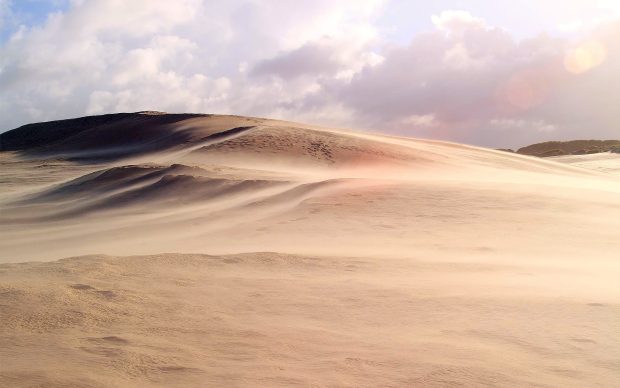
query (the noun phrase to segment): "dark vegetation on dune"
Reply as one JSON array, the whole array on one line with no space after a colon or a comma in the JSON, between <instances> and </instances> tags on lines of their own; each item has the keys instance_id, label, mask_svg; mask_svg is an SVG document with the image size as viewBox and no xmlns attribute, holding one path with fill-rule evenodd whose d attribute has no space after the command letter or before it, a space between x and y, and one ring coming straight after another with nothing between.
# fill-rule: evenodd
<instances>
[{"instance_id":1,"label":"dark vegetation on dune","mask_svg":"<svg viewBox=\"0 0 620 388\"><path fill-rule=\"evenodd\" d=\"M620 140L574 140L570 141L552 141L534 144L521 148L515 151L520 154L541 157L546 157L568 155L577 155L592 154L606 152L620 153ZM499 150L510 152L516 152L510 149L501 149Z\"/></svg>"},{"instance_id":2,"label":"dark vegetation on dune","mask_svg":"<svg viewBox=\"0 0 620 388\"><path fill-rule=\"evenodd\" d=\"M138 112L134 113L120 113L28 124L0 134L0 151L16 151L31 155L61 154L66 153L67 158L76 159L83 157L91 157L112 158L132 154L159 150L183 143L191 138L191 134L171 129L170 124L192 118L209 116L202 114L167 114L156 112Z\"/></svg>"}]
</instances>

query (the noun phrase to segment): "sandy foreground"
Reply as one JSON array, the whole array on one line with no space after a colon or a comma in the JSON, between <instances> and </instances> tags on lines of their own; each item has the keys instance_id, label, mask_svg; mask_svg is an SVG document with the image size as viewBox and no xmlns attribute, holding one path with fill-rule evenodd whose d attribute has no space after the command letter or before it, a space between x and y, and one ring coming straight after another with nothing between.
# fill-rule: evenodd
<instances>
[{"instance_id":1,"label":"sandy foreground","mask_svg":"<svg viewBox=\"0 0 620 388\"><path fill-rule=\"evenodd\" d=\"M0 386L16 387L325 386L419 386L610 387L620 385L620 231L620 179L616 170L620 156L609 154L551 161L461 145L318 128L269 120L224 116L208 116L163 123L149 150L127 145L123 154L104 154L119 149L118 137L103 138L99 129L82 132L43 152L0 152ZM74 157L79 153L108 156L94 160Z\"/></svg>"}]
</instances>

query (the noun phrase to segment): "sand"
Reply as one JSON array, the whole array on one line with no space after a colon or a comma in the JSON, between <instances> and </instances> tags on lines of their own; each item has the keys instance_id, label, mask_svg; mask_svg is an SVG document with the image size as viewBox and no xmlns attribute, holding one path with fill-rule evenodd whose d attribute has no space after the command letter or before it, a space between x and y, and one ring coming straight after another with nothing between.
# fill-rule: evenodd
<instances>
[{"instance_id":1,"label":"sand","mask_svg":"<svg viewBox=\"0 0 620 388\"><path fill-rule=\"evenodd\" d=\"M603 153L580 155L568 155L549 158L550 160L584 168L603 172L607 174L616 175L616 176L620 175L620 154L608 152Z\"/></svg>"},{"instance_id":2,"label":"sand","mask_svg":"<svg viewBox=\"0 0 620 388\"><path fill-rule=\"evenodd\" d=\"M515 386L615 386L620 384L620 288L617 284L620 219L620 179L612 170L620 156L608 154L584 165L565 160L547 160L450 143L403 138L235 116L156 117L156 146L119 153L118 144L94 141L112 126L89 128L52 141L45 150L23 148L0 153L0 288L0 386L168 387L173 386ZM122 117L122 125L136 126L131 116ZM135 122L150 124L140 115Z\"/></svg>"}]
</instances>

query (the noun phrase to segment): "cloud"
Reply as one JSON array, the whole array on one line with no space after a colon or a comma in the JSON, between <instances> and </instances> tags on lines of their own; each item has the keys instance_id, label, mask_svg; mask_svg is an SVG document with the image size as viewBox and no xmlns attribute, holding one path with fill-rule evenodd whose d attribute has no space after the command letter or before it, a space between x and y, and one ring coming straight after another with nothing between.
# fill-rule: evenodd
<instances>
[{"instance_id":1,"label":"cloud","mask_svg":"<svg viewBox=\"0 0 620 388\"><path fill-rule=\"evenodd\" d=\"M316 109L320 101L337 102L351 111L357 122L371 128L382 128L398 134L439 138L492 146L511 146L545 140L579 138L617 138L619 134L617 110L613 107L620 102L620 96L613 91L620 80L618 61L620 30L618 22L602 25L583 41L574 42L544 35L518 41L502 29L487 25L480 19L461 11L448 11L432 18L437 30L416 35L409 46L392 48L382 53L384 60L380 65L363 69L348 82L333 83L323 88L331 92L308 102ZM434 117L432 128L412 118ZM577 50L579 57L576 61L570 57Z\"/></svg>"},{"instance_id":2,"label":"cloud","mask_svg":"<svg viewBox=\"0 0 620 388\"><path fill-rule=\"evenodd\" d=\"M7 25L12 13L11 10L10 5L8 0L0 0L0 32L7 28Z\"/></svg>"},{"instance_id":3,"label":"cloud","mask_svg":"<svg viewBox=\"0 0 620 388\"><path fill-rule=\"evenodd\" d=\"M323 75L339 77L378 59L362 50L376 34L368 19L382 3L376 1L322 0L301 4L280 0L275 0L268 4L247 0L225 2L152 0L147 3L110 0L76 1L67 11L50 14L42 25L19 28L0 48L0 125L3 130L27 122L96 113L149 109L271 115L274 111L287 114L286 105L317 89L316 76ZM308 73L310 78L285 86L280 79L258 79L261 72L289 78ZM321 54L332 52L327 62L320 59Z\"/></svg>"},{"instance_id":4,"label":"cloud","mask_svg":"<svg viewBox=\"0 0 620 388\"><path fill-rule=\"evenodd\" d=\"M366 66L374 66L382 61L382 57L376 53L369 51L368 47L374 39L374 34L370 31L366 33L347 34L340 38L326 36L295 49L279 53L274 57L258 62L251 71L251 76L274 76L286 80L306 76L317 77L332 76L338 78L346 78Z\"/></svg>"},{"instance_id":5,"label":"cloud","mask_svg":"<svg viewBox=\"0 0 620 388\"><path fill-rule=\"evenodd\" d=\"M537 121L531 121L515 119L494 119L489 122L493 128L510 131L520 131L525 129L528 130L534 129L534 130L542 132L554 132L557 128L553 125L551 125L541 120Z\"/></svg>"},{"instance_id":6,"label":"cloud","mask_svg":"<svg viewBox=\"0 0 620 388\"><path fill-rule=\"evenodd\" d=\"M262 76L263 75L274 75L286 80L306 75L314 76L333 73L339 69L342 65L340 59L335 54L337 53L330 47L312 42L299 48L260 62L256 65L252 71L252 75Z\"/></svg>"},{"instance_id":7,"label":"cloud","mask_svg":"<svg viewBox=\"0 0 620 388\"><path fill-rule=\"evenodd\" d=\"M110 112L148 110L227 113L273 117L330 125L367 128L405 135L439 138L498 147L513 147L541 140L584 137L618 137L616 108L620 98L614 91L620 87L620 23L607 20L573 40L543 35L518 40L507 31L463 10L448 10L429 17L433 29L416 34L406 46L387 41L375 21L385 4L377 1L321 0L310 2L235 0L223 2L196 0L152 0L147 3L112 0L73 1L66 11L51 13L43 24L18 28L0 48L0 129L8 129L28 122ZM0 9L8 2L0 0Z\"/></svg>"},{"instance_id":8,"label":"cloud","mask_svg":"<svg viewBox=\"0 0 620 388\"><path fill-rule=\"evenodd\" d=\"M430 18L435 26L436 26L438 30L448 35L455 35L462 36L463 34L472 30L483 30L487 28L487 26L483 19L475 17L466 11L460 10L445 10L438 15L434 15Z\"/></svg>"}]
</instances>

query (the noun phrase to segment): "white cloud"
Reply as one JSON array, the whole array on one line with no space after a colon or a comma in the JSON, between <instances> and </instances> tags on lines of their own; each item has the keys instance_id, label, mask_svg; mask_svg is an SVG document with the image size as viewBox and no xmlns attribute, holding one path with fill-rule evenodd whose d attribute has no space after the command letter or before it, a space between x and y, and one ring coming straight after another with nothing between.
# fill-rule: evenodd
<instances>
[{"instance_id":1,"label":"white cloud","mask_svg":"<svg viewBox=\"0 0 620 388\"><path fill-rule=\"evenodd\" d=\"M434 15L430 18L437 29L448 35L455 35L459 36L473 29L484 29L488 27L483 19L475 17L466 11L460 10L445 10L438 15Z\"/></svg>"},{"instance_id":2,"label":"white cloud","mask_svg":"<svg viewBox=\"0 0 620 388\"><path fill-rule=\"evenodd\" d=\"M411 115L404 118L401 122L406 125L411 125L425 128L437 126L438 124L436 117L432 114L426 114L424 115Z\"/></svg>"}]
</instances>

